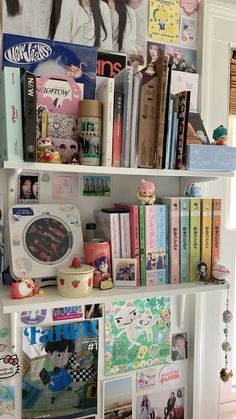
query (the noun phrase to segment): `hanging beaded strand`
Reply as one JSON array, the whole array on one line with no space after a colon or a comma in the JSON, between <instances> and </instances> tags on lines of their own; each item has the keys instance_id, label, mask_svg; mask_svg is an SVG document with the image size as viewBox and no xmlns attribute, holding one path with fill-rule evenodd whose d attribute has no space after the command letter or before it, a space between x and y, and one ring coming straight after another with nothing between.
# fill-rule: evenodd
<instances>
[{"instance_id":1,"label":"hanging beaded strand","mask_svg":"<svg viewBox=\"0 0 236 419\"><path fill-rule=\"evenodd\" d=\"M228 340L228 331L229 325L231 322L233 318L233 316L230 310L229 309L229 281L227 287L226 309L223 313L223 321L225 324L225 328L224 326L223 332L225 336L225 339L222 344L222 348L225 353L225 364L224 368L221 369L220 373L220 377L222 381L227 382L233 375L233 374L232 370L228 370L228 352L231 351L231 345L229 341Z\"/></svg>"}]
</instances>

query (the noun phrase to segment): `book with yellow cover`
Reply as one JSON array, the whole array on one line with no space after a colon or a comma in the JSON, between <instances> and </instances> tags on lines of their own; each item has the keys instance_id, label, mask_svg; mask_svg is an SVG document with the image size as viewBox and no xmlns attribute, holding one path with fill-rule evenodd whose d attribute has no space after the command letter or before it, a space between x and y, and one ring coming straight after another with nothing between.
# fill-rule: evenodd
<instances>
[{"instance_id":1,"label":"book with yellow cover","mask_svg":"<svg viewBox=\"0 0 236 419\"><path fill-rule=\"evenodd\" d=\"M190 216L190 232L189 236L190 240L189 242L190 246L189 261L189 281L192 282L198 280L197 269L198 264L200 260L200 198L190 198L189 202Z\"/></svg>"},{"instance_id":2,"label":"book with yellow cover","mask_svg":"<svg viewBox=\"0 0 236 419\"><path fill-rule=\"evenodd\" d=\"M209 280L211 276L211 249L212 227L212 199L210 198L203 198L201 201L201 261L206 263L207 267L207 279Z\"/></svg>"}]
</instances>

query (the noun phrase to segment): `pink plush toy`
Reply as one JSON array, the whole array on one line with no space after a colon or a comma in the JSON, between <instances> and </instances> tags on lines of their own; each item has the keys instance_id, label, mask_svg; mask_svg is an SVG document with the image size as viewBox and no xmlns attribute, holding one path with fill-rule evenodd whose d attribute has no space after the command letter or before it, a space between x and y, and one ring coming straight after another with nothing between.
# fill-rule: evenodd
<instances>
[{"instance_id":1,"label":"pink plush toy","mask_svg":"<svg viewBox=\"0 0 236 419\"><path fill-rule=\"evenodd\" d=\"M17 280L17 282L11 284L11 298L15 299L19 299L33 296L34 292L35 285L33 280L31 278L27 277L23 277L23 278Z\"/></svg>"},{"instance_id":2,"label":"pink plush toy","mask_svg":"<svg viewBox=\"0 0 236 419\"><path fill-rule=\"evenodd\" d=\"M155 193L155 187L154 183L149 181L144 181L146 180L142 179L138 188L138 192L136 196L137 200L143 205L153 205L156 199Z\"/></svg>"}]
</instances>

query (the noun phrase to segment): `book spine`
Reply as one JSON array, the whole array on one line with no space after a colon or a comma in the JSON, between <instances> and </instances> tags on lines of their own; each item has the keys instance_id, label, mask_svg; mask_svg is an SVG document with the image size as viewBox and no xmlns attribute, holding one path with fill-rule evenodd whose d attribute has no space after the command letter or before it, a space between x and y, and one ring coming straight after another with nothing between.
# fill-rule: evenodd
<instances>
[{"instance_id":1,"label":"book spine","mask_svg":"<svg viewBox=\"0 0 236 419\"><path fill-rule=\"evenodd\" d=\"M0 85L0 124L1 134L0 149L0 160L23 161L23 144L22 121L21 91L20 80L20 68L5 67L2 71Z\"/></svg>"},{"instance_id":2,"label":"book spine","mask_svg":"<svg viewBox=\"0 0 236 419\"><path fill-rule=\"evenodd\" d=\"M215 198L217 199L213 199L212 214L212 266L213 268L215 264L219 262L220 258L221 244L221 220L222 200L219 198Z\"/></svg>"},{"instance_id":3,"label":"book spine","mask_svg":"<svg viewBox=\"0 0 236 419\"><path fill-rule=\"evenodd\" d=\"M107 86L100 86L103 87L103 91L100 97L98 93L98 99L102 101L103 105L103 118L102 151L102 166L111 167L112 163L112 140L113 124L114 102L114 79L107 79ZM99 88L98 91L99 94Z\"/></svg>"},{"instance_id":4,"label":"book spine","mask_svg":"<svg viewBox=\"0 0 236 419\"><path fill-rule=\"evenodd\" d=\"M175 163L176 148L177 136L176 137L178 122L177 118L177 114L174 110L173 117L173 121L171 137L171 149L170 154L169 169L174 169Z\"/></svg>"},{"instance_id":5,"label":"book spine","mask_svg":"<svg viewBox=\"0 0 236 419\"><path fill-rule=\"evenodd\" d=\"M145 230L146 252L146 285L148 286L152 285L156 285L157 263L156 239L156 209L154 205L148 205L144 206L145 210Z\"/></svg>"},{"instance_id":6,"label":"book spine","mask_svg":"<svg viewBox=\"0 0 236 419\"><path fill-rule=\"evenodd\" d=\"M129 167L130 159L130 151L131 129L131 121L132 101L132 97L133 75L133 68L128 66L127 67L127 82L125 87L124 98L124 113L125 123L123 124L122 143L122 166L127 168Z\"/></svg>"},{"instance_id":7,"label":"book spine","mask_svg":"<svg viewBox=\"0 0 236 419\"><path fill-rule=\"evenodd\" d=\"M154 167L158 169L162 168L163 151L164 137L165 115L166 104L167 86L168 64L168 57L164 56L159 58L161 59L160 66L157 66L156 71L158 78L158 89L157 108L156 131L155 145L154 158Z\"/></svg>"},{"instance_id":8,"label":"book spine","mask_svg":"<svg viewBox=\"0 0 236 419\"><path fill-rule=\"evenodd\" d=\"M165 162L165 169L169 169L170 158L171 150L171 137L172 133L173 109L173 99L171 99L169 107L168 125L167 138L166 143Z\"/></svg>"},{"instance_id":9,"label":"book spine","mask_svg":"<svg viewBox=\"0 0 236 419\"><path fill-rule=\"evenodd\" d=\"M130 212L130 223L131 245L131 257L137 259L136 268L137 287L138 286L140 286L140 256L139 235L139 210L138 205L119 204L115 204L116 209L117 208L121 208L128 209Z\"/></svg>"},{"instance_id":10,"label":"book spine","mask_svg":"<svg viewBox=\"0 0 236 419\"><path fill-rule=\"evenodd\" d=\"M189 199L187 198L180 198L180 283L185 283L189 281Z\"/></svg>"},{"instance_id":11,"label":"book spine","mask_svg":"<svg viewBox=\"0 0 236 419\"><path fill-rule=\"evenodd\" d=\"M200 198L192 198L189 200L190 210L190 238L189 243L190 243L189 266L189 281L192 282L196 281L198 279L197 272L197 267L200 260L200 233L201 235L200 226Z\"/></svg>"},{"instance_id":12,"label":"book spine","mask_svg":"<svg viewBox=\"0 0 236 419\"><path fill-rule=\"evenodd\" d=\"M121 213L119 214L120 218L120 231L121 251L121 257L124 258L131 258L131 246L130 227L130 214L128 213Z\"/></svg>"},{"instance_id":13,"label":"book spine","mask_svg":"<svg viewBox=\"0 0 236 419\"><path fill-rule=\"evenodd\" d=\"M156 238L157 260L157 264L156 281L157 285L166 284L168 280L167 269L167 246L166 242L167 234L166 230L167 226L167 206L159 204L155 206L156 214Z\"/></svg>"},{"instance_id":14,"label":"book spine","mask_svg":"<svg viewBox=\"0 0 236 419\"><path fill-rule=\"evenodd\" d=\"M24 160L30 162L36 162L36 120L37 116L36 105L36 100L37 96L36 91L36 76L33 74L25 72L24 91Z\"/></svg>"},{"instance_id":15,"label":"book spine","mask_svg":"<svg viewBox=\"0 0 236 419\"><path fill-rule=\"evenodd\" d=\"M141 83L142 78L140 74L135 77L134 76L133 85L132 110L131 127L130 151L130 167L132 168L136 168L138 164L138 157L137 153L138 149L138 140L139 118L140 97L140 93Z\"/></svg>"},{"instance_id":16,"label":"book spine","mask_svg":"<svg viewBox=\"0 0 236 419\"><path fill-rule=\"evenodd\" d=\"M140 252L140 282L141 286L145 286L146 284L146 266L145 247L145 206L141 205L139 207L139 232Z\"/></svg>"},{"instance_id":17,"label":"book spine","mask_svg":"<svg viewBox=\"0 0 236 419\"><path fill-rule=\"evenodd\" d=\"M211 250L212 228L212 199L210 198L203 198L201 201L201 261L205 262L207 266L208 280L211 278Z\"/></svg>"},{"instance_id":18,"label":"book spine","mask_svg":"<svg viewBox=\"0 0 236 419\"><path fill-rule=\"evenodd\" d=\"M122 92L118 91L115 91L114 96L114 108L113 129L113 136L112 157L112 166L115 167L120 167L121 165L121 157L122 143L123 121L123 100L124 96Z\"/></svg>"},{"instance_id":19,"label":"book spine","mask_svg":"<svg viewBox=\"0 0 236 419\"><path fill-rule=\"evenodd\" d=\"M183 162L185 158L185 146L187 138L188 118L190 99L190 93L189 91L185 91L183 92L178 94L179 103L178 112L179 119L178 124L177 144L176 155L176 169L183 169Z\"/></svg>"},{"instance_id":20,"label":"book spine","mask_svg":"<svg viewBox=\"0 0 236 419\"><path fill-rule=\"evenodd\" d=\"M121 256L121 252L120 233L120 229L119 214L109 214L110 218L110 226L111 246L111 250L112 260L115 258L120 258Z\"/></svg>"}]
</instances>

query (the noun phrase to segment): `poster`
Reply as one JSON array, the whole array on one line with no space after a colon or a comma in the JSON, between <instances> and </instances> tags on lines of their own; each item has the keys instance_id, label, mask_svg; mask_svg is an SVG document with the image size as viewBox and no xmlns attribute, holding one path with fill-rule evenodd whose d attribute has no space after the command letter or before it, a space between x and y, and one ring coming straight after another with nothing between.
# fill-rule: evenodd
<instances>
[{"instance_id":1,"label":"poster","mask_svg":"<svg viewBox=\"0 0 236 419\"><path fill-rule=\"evenodd\" d=\"M173 418L184 419L184 387L180 387L173 390L162 392L158 392L138 397L137 402L137 419L150 418L162 418L160 419L169 418Z\"/></svg>"},{"instance_id":2,"label":"poster","mask_svg":"<svg viewBox=\"0 0 236 419\"><path fill-rule=\"evenodd\" d=\"M103 417L106 419L123 418L132 419L132 376L129 376L121 378L105 381L103 384Z\"/></svg>"},{"instance_id":3,"label":"poster","mask_svg":"<svg viewBox=\"0 0 236 419\"><path fill-rule=\"evenodd\" d=\"M148 36L150 40L157 41L165 43L173 43L178 44L179 38L179 0L167 0L163 2L163 0L150 0L149 15L149 21Z\"/></svg>"},{"instance_id":4,"label":"poster","mask_svg":"<svg viewBox=\"0 0 236 419\"><path fill-rule=\"evenodd\" d=\"M24 371L22 374L22 409L24 418L33 418L68 417L65 415L74 415L74 417L83 417L97 413L97 373L98 351L98 320L87 320L85 321L70 323L62 323L55 326L35 327L27 327L23 329L23 357Z\"/></svg>"},{"instance_id":5,"label":"poster","mask_svg":"<svg viewBox=\"0 0 236 419\"><path fill-rule=\"evenodd\" d=\"M170 361L170 337L169 333L170 325L170 298L166 297L161 298L137 299L130 301L120 301L105 305L105 341L104 345L105 357L105 375L113 375L156 365L163 364Z\"/></svg>"}]
</instances>

